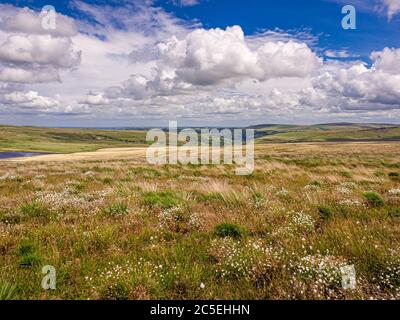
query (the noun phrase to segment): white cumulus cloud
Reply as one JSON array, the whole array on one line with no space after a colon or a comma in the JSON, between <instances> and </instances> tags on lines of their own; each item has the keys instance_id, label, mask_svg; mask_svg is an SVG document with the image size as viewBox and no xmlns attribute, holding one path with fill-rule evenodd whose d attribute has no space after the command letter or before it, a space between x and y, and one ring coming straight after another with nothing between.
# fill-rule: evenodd
<instances>
[{"instance_id":1,"label":"white cumulus cloud","mask_svg":"<svg viewBox=\"0 0 400 320\"><path fill-rule=\"evenodd\" d=\"M34 11L28 8L18 8L11 5L4 4L0 4L0 29L8 32L30 34L51 34L52 36L63 37L71 37L77 34L77 29L73 19L61 14L57 13L55 17L56 24L54 29L44 29L42 25L43 18L45 17L45 13L40 12L40 13Z\"/></svg>"},{"instance_id":2,"label":"white cumulus cloud","mask_svg":"<svg viewBox=\"0 0 400 320\"><path fill-rule=\"evenodd\" d=\"M167 42L159 44L161 59L158 69L158 76L161 81L173 81L182 82L192 85L212 85L231 80L235 81L249 78L263 81L267 79L276 77L305 76L315 71L322 63L306 44L292 41L286 42L268 42L255 49L251 49L246 41L243 31L239 26L232 26L225 30L217 29L199 29L189 33L185 39L181 40L174 38Z\"/></svg>"},{"instance_id":3,"label":"white cumulus cloud","mask_svg":"<svg viewBox=\"0 0 400 320\"><path fill-rule=\"evenodd\" d=\"M61 68L72 68L77 66L80 61L80 52L74 52L71 39L65 38L52 37L51 35L13 35L8 37L6 41L0 45L0 61L17 64L33 63L43 65L49 65Z\"/></svg>"},{"instance_id":4,"label":"white cumulus cloud","mask_svg":"<svg viewBox=\"0 0 400 320\"><path fill-rule=\"evenodd\" d=\"M58 106L59 102L55 99L39 95L38 92L32 91L26 92L14 92L8 93L3 96L3 103L12 105L18 107L43 109L47 109L53 107Z\"/></svg>"}]
</instances>

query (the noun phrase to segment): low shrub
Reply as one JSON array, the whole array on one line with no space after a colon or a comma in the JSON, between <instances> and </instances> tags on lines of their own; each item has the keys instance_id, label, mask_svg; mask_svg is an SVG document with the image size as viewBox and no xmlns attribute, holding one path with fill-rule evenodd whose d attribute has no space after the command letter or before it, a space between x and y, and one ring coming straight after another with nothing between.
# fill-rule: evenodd
<instances>
[{"instance_id":1,"label":"low shrub","mask_svg":"<svg viewBox=\"0 0 400 320\"><path fill-rule=\"evenodd\" d=\"M389 210L389 213L388 213L391 218L400 218L400 208L396 208Z\"/></svg>"},{"instance_id":2,"label":"low shrub","mask_svg":"<svg viewBox=\"0 0 400 320\"><path fill-rule=\"evenodd\" d=\"M2 213L4 214L0 214L0 222L13 225L19 224L21 222L22 218L21 214L15 213Z\"/></svg>"},{"instance_id":3,"label":"low shrub","mask_svg":"<svg viewBox=\"0 0 400 320\"><path fill-rule=\"evenodd\" d=\"M387 175L391 178L400 178L400 173L396 172L391 172Z\"/></svg>"},{"instance_id":4,"label":"low shrub","mask_svg":"<svg viewBox=\"0 0 400 320\"><path fill-rule=\"evenodd\" d=\"M318 181L314 180L316 181L314 181L309 184L315 187L321 188L322 186L322 184Z\"/></svg>"},{"instance_id":5,"label":"low shrub","mask_svg":"<svg viewBox=\"0 0 400 320\"><path fill-rule=\"evenodd\" d=\"M333 217L333 213L332 209L326 206L319 206L318 209L319 213L321 218L325 220Z\"/></svg>"},{"instance_id":6,"label":"low shrub","mask_svg":"<svg viewBox=\"0 0 400 320\"><path fill-rule=\"evenodd\" d=\"M104 178L103 181L104 184L108 184L109 185L113 183L113 180L112 179L107 177L108 178Z\"/></svg>"},{"instance_id":7,"label":"low shrub","mask_svg":"<svg viewBox=\"0 0 400 320\"><path fill-rule=\"evenodd\" d=\"M369 205L375 207L381 207L384 205L384 201L380 195L374 192L367 192L363 194L363 195Z\"/></svg>"},{"instance_id":8,"label":"low shrub","mask_svg":"<svg viewBox=\"0 0 400 320\"><path fill-rule=\"evenodd\" d=\"M224 223L217 225L215 228L215 234L219 237L224 238L229 237L237 239L242 237L243 231L241 227L237 225L229 223Z\"/></svg>"}]
</instances>

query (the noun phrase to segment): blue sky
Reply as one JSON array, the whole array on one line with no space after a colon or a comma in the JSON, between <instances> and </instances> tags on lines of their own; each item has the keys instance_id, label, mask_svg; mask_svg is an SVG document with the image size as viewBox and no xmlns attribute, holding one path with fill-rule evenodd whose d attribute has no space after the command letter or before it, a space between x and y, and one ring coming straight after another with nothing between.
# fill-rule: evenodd
<instances>
[{"instance_id":1,"label":"blue sky","mask_svg":"<svg viewBox=\"0 0 400 320\"><path fill-rule=\"evenodd\" d=\"M400 0L306 0L257 0L177 0L87 1L55 1L26 0L22 1L0 1L0 69L0 122L7 123L76 126L155 125L176 118L186 124L241 125L265 122L308 123L343 121L376 122L398 122L400 89L397 84L400 71L400 11ZM58 13L58 30L46 32L35 29L43 17L39 14L44 5L53 5ZM341 8L346 4L354 5L357 11L357 30L343 30ZM29 52L29 58L21 55L21 50L35 50L39 52ZM28 22L35 26L31 31L26 26ZM40 49L37 44L49 46ZM213 42L221 42L220 48ZM24 16L21 20L12 17Z\"/></svg>"},{"instance_id":2,"label":"blue sky","mask_svg":"<svg viewBox=\"0 0 400 320\"><path fill-rule=\"evenodd\" d=\"M322 34L320 45L328 48L349 47L355 54L368 55L372 49L379 50L387 46L399 47L400 42L399 25L399 18L397 17L388 24L386 15L378 15L372 11L360 9L357 16L358 23L358 29L346 33L341 27L341 20L343 16L341 13L342 3L332 1L310 0L305 1L297 0L282 0L278 1L264 0L255 0L237 1L223 0L200 2L198 6L186 7L179 7L160 1L165 8L183 19L197 19L206 27L211 28L218 27L223 28L235 24L241 25L246 34L252 34L264 29L271 29L278 28L286 30L309 28L314 35ZM357 1L348 0L345 4L353 4L357 7Z\"/></svg>"},{"instance_id":3,"label":"blue sky","mask_svg":"<svg viewBox=\"0 0 400 320\"><path fill-rule=\"evenodd\" d=\"M344 31L341 26L343 1L325 0L241 0L200 0L197 5L187 6L182 6L173 1L158 0L153 4L163 8L168 12L184 20L193 21L198 21L206 28L224 28L234 25L240 25L247 36L265 30L278 28L284 30L309 30L312 34L321 36L318 45L322 48L330 49L347 48L353 53L367 58L372 50L380 50L386 47L400 47L400 15L394 17L390 22L384 13L378 13L372 9L375 5L375 0L364 0L362 6L358 6L360 1L349 0L344 3L353 5L357 8L357 30ZM27 6L34 9L39 10L44 6L50 4L55 5L58 11L71 16L85 18L80 11L76 9L72 1L25 0L9 2L22 7ZM100 1L85 1L90 4L118 7L124 6L125 1ZM2 0L0 3L9 3Z\"/></svg>"}]
</instances>

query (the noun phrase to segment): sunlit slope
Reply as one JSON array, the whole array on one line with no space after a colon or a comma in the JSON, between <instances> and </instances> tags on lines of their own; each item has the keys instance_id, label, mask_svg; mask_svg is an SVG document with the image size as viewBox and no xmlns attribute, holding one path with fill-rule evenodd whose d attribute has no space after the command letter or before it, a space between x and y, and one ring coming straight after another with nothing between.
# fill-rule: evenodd
<instances>
[{"instance_id":1,"label":"sunlit slope","mask_svg":"<svg viewBox=\"0 0 400 320\"><path fill-rule=\"evenodd\" d=\"M61 129L30 127L0 126L0 151L31 151L54 152L66 153L98 150L102 148L117 147L128 147L140 145L145 145L145 131L117 130L74 129Z\"/></svg>"},{"instance_id":2,"label":"sunlit slope","mask_svg":"<svg viewBox=\"0 0 400 320\"><path fill-rule=\"evenodd\" d=\"M21 127L15 126L0 126L0 151L34 151L63 153L84 152L93 151L105 148L125 148L148 145L145 130L104 130L92 129ZM326 124L306 126L296 125L262 125L251 127L256 130L256 138L258 144L269 143L331 142L358 141L400 141L400 126L377 124Z\"/></svg>"},{"instance_id":3,"label":"sunlit slope","mask_svg":"<svg viewBox=\"0 0 400 320\"><path fill-rule=\"evenodd\" d=\"M320 125L303 126L289 125L262 125L255 127L256 131L256 135L258 139L258 143L279 142L330 142L353 141L400 141L400 126L393 125L373 124L324 124Z\"/></svg>"}]
</instances>

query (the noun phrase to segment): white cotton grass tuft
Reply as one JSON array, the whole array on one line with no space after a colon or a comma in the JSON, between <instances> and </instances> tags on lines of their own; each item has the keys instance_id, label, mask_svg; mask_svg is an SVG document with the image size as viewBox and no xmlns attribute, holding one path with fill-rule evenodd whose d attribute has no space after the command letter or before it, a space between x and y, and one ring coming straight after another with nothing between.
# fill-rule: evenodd
<instances>
[{"instance_id":1,"label":"white cotton grass tuft","mask_svg":"<svg viewBox=\"0 0 400 320\"><path fill-rule=\"evenodd\" d=\"M396 188L398 189L392 189L388 191L389 194L395 196L396 196L400 195L400 188Z\"/></svg>"}]
</instances>

